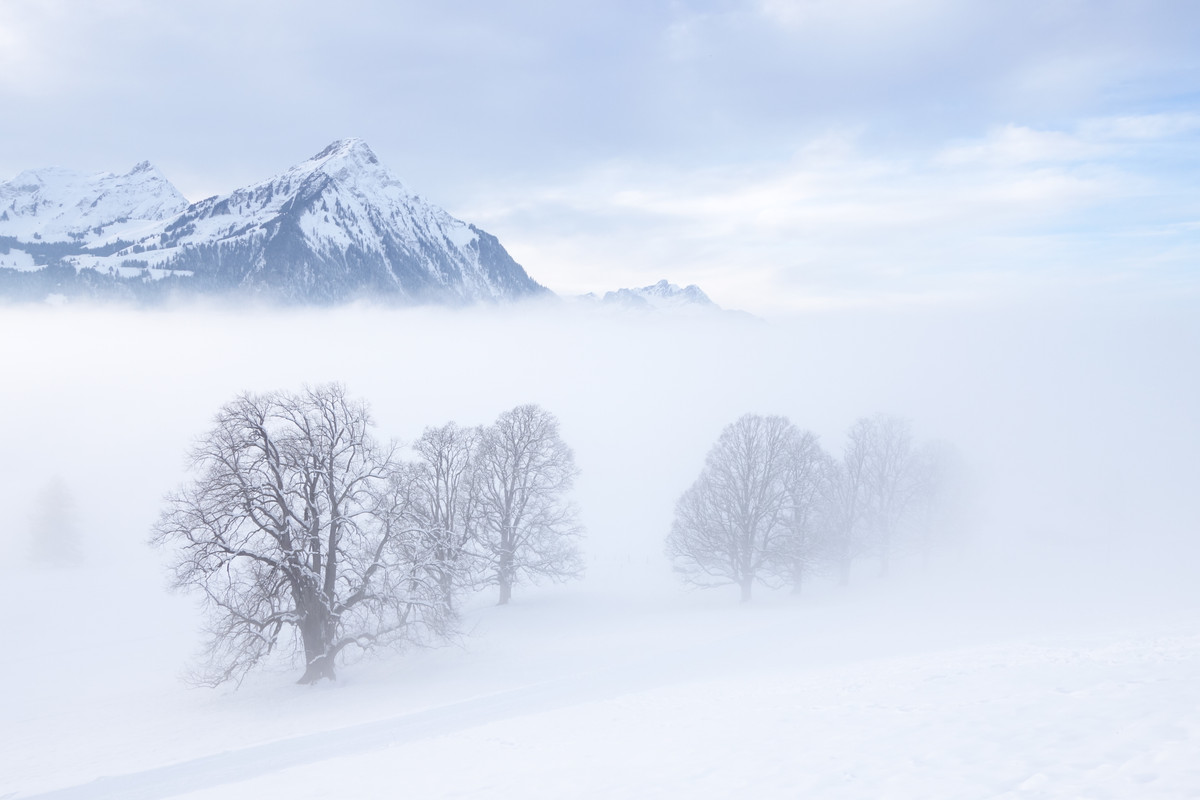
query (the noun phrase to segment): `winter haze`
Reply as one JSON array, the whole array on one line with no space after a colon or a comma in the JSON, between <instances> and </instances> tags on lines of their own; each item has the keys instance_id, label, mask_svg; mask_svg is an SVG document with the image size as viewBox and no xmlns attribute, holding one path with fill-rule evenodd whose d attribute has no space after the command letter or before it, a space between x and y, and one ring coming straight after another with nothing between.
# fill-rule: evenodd
<instances>
[{"instance_id":1,"label":"winter haze","mask_svg":"<svg viewBox=\"0 0 1200 800\"><path fill-rule=\"evenodd\" d=\"M1200 794L1200 530L1194 513L1200 478L1198 96L1200 13L1188 2L960 2L898 0L536 4L226 3L11 1L0 5L0 182L43 167L170 180L160 220L285 173L332 142L360 142L459 231L487 232L547 295L493 302L403 307L363 300L318 308L192 298L151 308L104 302L0 303L0 496L6 699L0 706L0 798L645 797L1179 798ZM568 495L579 511L581 579L516 587L511 604L497 607L494 586L461 597L459 634L441 646L349 655L334 680L299 686L296 662L276 657L235 684L199 689L183 680L204 642L196 594L168 591L170 549L148 546L169 494L191 479L184 457L239 392L298 391L333 381L369 404L379 438L398 440L404 458L427 425L488 425L507 409L534 402L554 414L580 473ZM743 604L734 585L704 591L684 585L666 553L677 505L725 428L745 413L786 416L838 458L856 421L881 412L908 420L915 442L948 442L957 452L954 519L927 554L899 545L886 578L871 553L855 559L847 587L826 564L796 594L762 586ZM578 299L662 280L697 285L725 310Z\"/></svg>"}]
</instances>

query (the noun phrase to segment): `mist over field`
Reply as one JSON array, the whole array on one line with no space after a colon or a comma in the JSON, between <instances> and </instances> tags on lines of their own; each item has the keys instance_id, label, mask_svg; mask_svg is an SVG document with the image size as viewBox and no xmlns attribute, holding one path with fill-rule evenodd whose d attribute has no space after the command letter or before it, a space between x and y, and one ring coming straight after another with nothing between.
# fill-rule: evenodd
<instances>
[{"instance_id":1,"label":"mist over field","mask_svg":"<svg viewBox=\"0 0 1200 800\"><path fill-rule=\"evenodd\" d=\"M1040 642L1137 674L1144 648L1184 641L1186 665L1200 592L1194 579L1199 323L1187 302L1075 303L843 310L771 319L719 314L633 313L571 304L524 304L498 309L5 307L0 315L8 636L20 643L0 671L7 685L21 688L5 715L5 747L20 758L15 776L0 782L19 795L78 784L75 797L123 796L129 784L87 783L99 775L158 775L165 785L250 797L296 785L324 791L375 790L397 758L433 764L464 745L479 758L450 785L414 765L416 786L510 791L529 769L543 770L532 797L569 790L573 765L587 752L621 752L603 728L674 719L692 731L695 760L726 725L763 727L765 741L776 741L789 703L826 702L874 663L891 670L861 679L877 700L855 694L849 709L911 695L909 681L978 674L978 658L1051 667L1061 652L1021 650ZM557 416L581 472L573 496L585 527L583 580L547 587L520 586L503 614L488 591L465 602L465 635L455 646L347 663L335 685L293 687L294 674L276 668L254 674L241 689L189 690L179 680L201 643L194 598L167 592L163 553L146 545L166 494L186 479L183 454L211 426L213 414L239 393L338 381L369 402L378 434L411 443L427 425L490 423L503 409L537 402ZM868 557L855 562L849 588L819 576L799 598L765 590L741 608L734 586L703 592L685 588L663 552L678 496L694 481L722 428L746 412L786 415L836 455L858 417L884 412L909 419L916 439L951 441L962 452L967 488L961 527L928 560L901 551L890 577ZM752 772L794 757L769 748L714 782L675 749L636 769L667 771L657 790L669 797L682 781L704 788L699 797L744 784ZM287 738L355 725L356 739L337 738L321 758L367 759L357 783L332 789L304 770L306 741ZM38 559L50 490L68 496L75 560ZM996 690L969 682L948 693L930 689L922 720L948 742L974 725L943 703ZM862 788L910 756L853 738L882 734L810 707L801 715L875 748ZM932 784L918 769L906 779L928 797L1004 782L998 762ZM704 723L689 690L734 696L729 717ZM496 725L533 750L517 761L499 759L488 734ZM142 772L235 749L215 772ZM752 783L771 793L797 787L795 774ZM1180 695L1114 708L1172 709Z\"/></svg>"},{"instance_id":2,"label":"mist over field","mask_svg":"<svg viewBox=\"0 0 1200 800\"><path fill-rule=\"evenodd\" d=\"M3 315L5 407L12 424L5 432L9 469L2 491L15 521L4 532L11 553L27 550L32 499L57 475L75 498L83 548L91 562L140 548L164 493L182 481L184 451L208 428L217 409L235 395L338 381L371 405L380 437L411 441L428 425L485 423L510 406L534 401L556 414L582 471L576 494L588 531L586 548L596 576L625 572L612 565L627 558L656 572L675 499L694 478L719 431L743 413L781 414L819 435L826 449L837 453L853 420L881 411L911 420L917 438L947 440L963 452L975 490L973 521L962 541L1007 550L1032 545L1077 543L1126 550L1121 559L1168 546L1189 547L1191 526L1182 512L1198 472L1191 454L1200 434L1192 405L1198 381L1189 365L1200 329L1184 302L1128 309L1113 301L1078 307L1023 305L830 312L768 320L712 315L658 315L541 304L459 310L354 307L337 310L187 309L133 312L103 308L6 308Z\"/></svg>"}]
</instances>

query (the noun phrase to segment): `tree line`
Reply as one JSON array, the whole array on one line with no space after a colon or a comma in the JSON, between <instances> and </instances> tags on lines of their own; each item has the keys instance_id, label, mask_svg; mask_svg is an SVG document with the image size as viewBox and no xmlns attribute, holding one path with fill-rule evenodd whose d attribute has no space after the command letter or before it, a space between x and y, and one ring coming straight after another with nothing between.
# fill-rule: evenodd
<instances>
[{"instance_id":1,"label":"tree line","mask_svg":"<svg viewBox=\"0 0 1200 800\"><path fill-rule=\"evenodd\" d=\"M561 439L555 416L534 404L505 410L490 426L430 426L406 449L376 437L367 404L348 396L343 385L330 384L295 392L244 393L223 406L187 456L192 478L167 499L151 540L169 551L173 585L202 595L207 621L206 659L193 678L208 685L236 681L278 649L303 658L302 684L335 677L335 665L345 653L392 645L438 642L455 634L459 597L492 586L500 604L508 603L516 586L542 579L563 580L582 573L577 541L583 531L568 495L578 472L572 451ZM957 470L951 449L941 445L915 446L907 422L880 414L854 423L840 459L824 452L815 434L799 429L783 417L747 414L722 431L696 481L679 499L666 548L676 570L689 583L700 586L737 585L747 601L755 584L799 589L817 571L834 571L845 584L855 561L871 556L885 575L898 545L928 549L948 522L946 510Z\"/></svg>"},{"instance_id":2,"label":"tree line","mask_svg":"<svg viewBox=\"0 0 1200 800\"><path fill-rule=\"evenodd\" d=\"M724 429L710 451L698 479L679 499L665 549L677 573L689 584L704 587L737 585L743 601L750 600L755 583L774 588L790 585L795 593L811 575L823 571L836 573L844 586L849 580L853 563L864 558L875 558L881 575L886 575L898 545L911 546L927 554L935 539L949 525L954 485L960 474L952 448L939 442L916 447L907 421L882 414L858 420L849 431L840 459L825 452L814 433L797 428L786 417L746 414Z\"/></svg>"},{"instance_id":3,"label":"tree line","mask_svg":"<svg viewBox=\"0 0 1200 800\"><path fill-rule=\"evenodd\" d=\"M571 449L560 439L556 417L537 405L523 405L504 412L489 426L461 427L453 423L426 429L405 458L397 444L376 439L367 405L348 396L343 386L332 384L290 393L243 394L220 409L211 428L188 454L193 479L168 499L151 540L170 549L174 586L201 592L207 614L207 660L194 677L209 685L238 680L278 648L290 648L304 658L303 684L334 677L337 658L348 650L441 639L454 633L456 598L463 592L493 585L501 603L509 602L514 586L541 578L562 579L580 574L577 515L567 496L577 473Z\"/></svg>"}]
</instances>

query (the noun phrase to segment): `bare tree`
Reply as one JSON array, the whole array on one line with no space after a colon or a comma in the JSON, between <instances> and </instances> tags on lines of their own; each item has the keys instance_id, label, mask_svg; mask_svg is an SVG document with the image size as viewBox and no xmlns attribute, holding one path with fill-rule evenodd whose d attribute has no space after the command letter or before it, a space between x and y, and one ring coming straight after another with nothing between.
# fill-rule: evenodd
<instances>
[{"instance_id":1,"label":"bare tree","mask_svg":"<svg viewBox=\"0 0 1200 800\"><path fill-rule=\"evenodd\" d=\"M853 561L864 551L866 544L865 530L867 517L866 472L868 441L858 426L851 429L843 456L840 461L828 456L822 461L818 479L818 486L820 526L827 544L830 557L837 568L840 585L848 585Z\"/></svg>"},{"instance_id":2,"label":"bare tree","mask_svg":"<svg viewBox=\"0 0 1200 800\"><path fill-rule=\"evenodd\" d=\"M436 539L436 567L443 600L450 611L459 589L472 585L477 581L480 564L472 551L480 534L481 516L478 459L483 432L479 427L464 428L452 422L439 427L428 427L412 446L419 459L415 472L415 481L420 490L419 507L426 527Z\"/></svg>"},{"instance_id":3,"label":"bare tree","mask_svg":"<svg viewBox=\"0 0 1200 800\"><path fill-rule=\"evenodd\" d=\"M576 510L565 498L578 474L571 449L560 438L557 420L552 414L531 403L504 412L482 434L478 452L478 492L480 519L479 553L486 563L485 582L499 586L499 604L508 604L515 584L544 577L559 581L579 575L582 568L575 540L581 533Z\"/></svg>"},{"instance_id":4,"label":"bare tree","mask_svg":"<svg viewBox=\"0 0 1200 800\"><path fill-rule=\"evenodd\" d=\"M194 480L168 499L152 540L172 549L175 585L202 592L209 616L208 664L197 677L206 684L239 679L281 644L289 643L304 654L303 684L335 676L335 661L348 647L366 648L445 632L447 620L435 574L435 541L415 523L412 482L393 460L394 447L378 444L370 433L371 419L364 404L350 399L340 385L327 385L297 393L245 394L222 407L213 427L190 452Z\"/></svg>"},{"instance_id":5,"label":"bare tree","mask_svg":"<svg viewBox=\"0 0 1200 800\"><path fill-rule=\"evenodd\" d=\"M820 446L817 436L811 432L797 430L793 434L787 459L785 483L787 498L786 511L787 535L783 542L781 556L777 569L781 577L791 584L793 594L799 594L804 581L821 559L823 545L819 523L820 485L827 456Z\"/></svg>"},{"instance_id":6,"label":"bare tree","mask_svg":"<svg viewBox=\"0 0 1200 800\"><path fill-rule=\"evenodd\" d=\"M912 546L919 552L923 562L927 564L931 553L937 546L948 544L962 534L967 522L970 491L967 467L961 454L952 444L942 441L935 441L923 445L914 453L914 495L910 517L907 527Z\"/></svg>"},{"instance_id":7,"label":"bare tree","mask_svg":"<svg viewBox=\"0 0 1200 800\"><path fill-rule=\"evenodd\" d=\"M889 572L895 536L906 516L911 510L920 490L920 482L909 423L896 417L879 414L873 417L860 419L851 431L852 440L865 451L863 467L866 506L872 543L880 562L880 575L886 577Z\"/></svg>"},{"instance_id":8,"label":"bare tree","mask_svg":"<svg viewBox=\"0 0 1200 800\"><path fill-rule=\"evenodd\" d=\"M667 551L677 572L688 582L703 587L733 584L740 586L742 602L751 599L753 583L770 581L774 576L773 568L788 558L789 508L788 478L797 433L785 417L747 414L725 428L709 453L699 479L678 500L674 523L667 541Z\"/></svg>"}]
</instances>

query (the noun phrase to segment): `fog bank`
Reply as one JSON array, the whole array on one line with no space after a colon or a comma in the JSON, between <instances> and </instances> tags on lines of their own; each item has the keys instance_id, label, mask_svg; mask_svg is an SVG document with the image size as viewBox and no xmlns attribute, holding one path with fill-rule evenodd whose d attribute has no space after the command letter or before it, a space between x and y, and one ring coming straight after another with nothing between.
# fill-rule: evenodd
<instances>
[{"instance_id":1,"label":"fog bank","mask_svg":"<svg viewBox=\"0 0 1200 800\"><path fill-rule=\"evenodd\" d=\"M1 532L7 552L30 553L39 496L57 479L70 491L83 558L93 563L132 558L154 563L144 544L165 493L184 480L184 453L222 404L237 394L340 380L371 404L381 436L412 440L426 425L486 423L517 403L537 402L557 415L582 471L575 497L582 511L589 584L604 591L676 586L662 551L677 496L692 482L722 427L745 412L784 414L836 454L853 420L880 411L909 418L918 438L954 442L970 467L974 514L956 548L980 563L1056 581L1137 573L1151 589L1192 562L1197 531L1190 508L1200 472L1193 454L1200 450L1195 354L1200 351L1200 324L1186 302L1127 308L1111 303L1065 308L1029 304L955 310L843 311L764 321L714 315L669 316L561 305L457 310L354 307L333 310L48 308L6 307L0 310L4 470L0 499L14 521Z\"/></svg>"}]
</instances>

